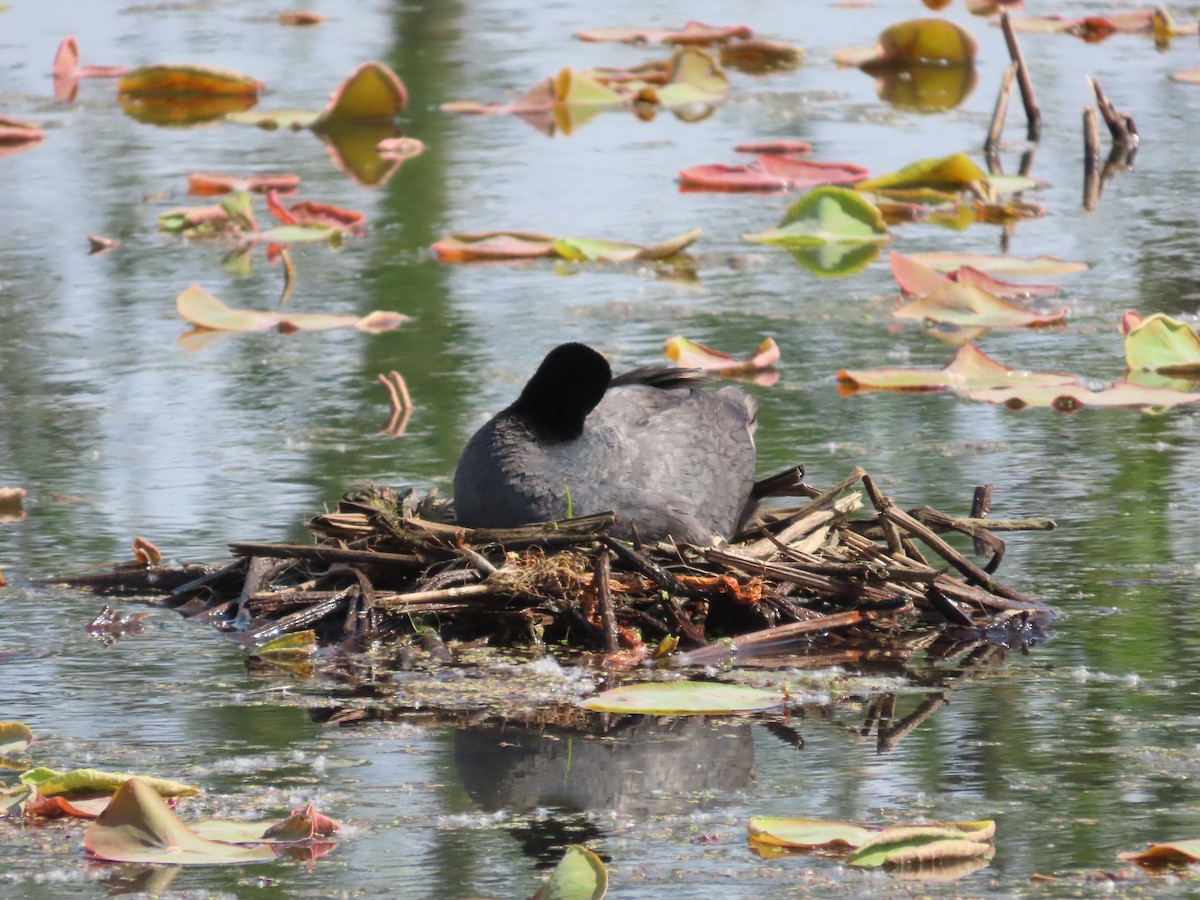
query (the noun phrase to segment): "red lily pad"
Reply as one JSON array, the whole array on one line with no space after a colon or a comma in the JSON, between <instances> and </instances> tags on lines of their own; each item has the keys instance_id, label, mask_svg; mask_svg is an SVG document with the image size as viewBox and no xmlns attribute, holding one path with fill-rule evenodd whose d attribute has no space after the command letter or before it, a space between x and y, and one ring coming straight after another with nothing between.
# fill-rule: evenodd
<instances>
[{"instance_id":1,"label":"red lily pad","mask_svg":"<svg viewBox=\"0 0 1200 900\"><path fill-rule=\"evenodd\" d=\"M290 174L268 174L244 176L236 176L218 173L199 172L188 175L189 195L208 196L243 191L265 194L269 191L290 192L297 189L301 180L299 176Z\"/></svg>"},{"instance_id":2,"label":"red lily pad","mask_svg":"<svg viewBox=\"0 0 1200 900\"><path fill-rule=\"evenodd\" d=\"M972 285L988 291L993 294L1008 299L1033 298L1048 298L1058 296L1060 289L1058 285L1048 284L1024 284L1000 281L981 271L970 266L963 266L952 273L950 277L959 283Z\"/></svg>"},{"instance_id":3,"label":"red lily pad","mask_svg":"<svg viewBox=\"0 0 1200 900\"><path fill-rule=\"evenodd\" d=\"M891 251L889 255L890 268L895 279L904 293L910 295L924 296L947 287L952 283L951 279L932 268L898 252Z\"/></svg>"},{"instance_id":4,"label":"red lily pad","mask_svg":"<svg viewBox=\"0 0 1200 900\"><path fill-rule=\"evenodd\" d=\"M506 261L557 256L554 246L554 237L543 234L513 231L490 231L479 233L456 233L434 243L431 248L440 263L457 263L479 261Z\"/></svg>"},{"instance_id":5,"label":"red lily pad","mask_svg":"<svg viewBox=\"0 0 1200 900\"><path fill-rule=\"evenodd\" d=\"M0 148L13 148L24 149L43 140L44 132L36 126L19 120L4 117L0 117Z\"/></svg>"},{"instance_id":6,"label":"red lily pad","mask_svg":"<svg viewBox=\"0 0 1200 900\"><path fill-rule=\"evenodd\" d=\"M959 392L997 388L1037 387L1079 384L1077 375L1063 372L1034 372L1008 367L991 358L973 344L967 343L958 348L951 360L941 369L900 368L867 370L840 370L837 375L839 393L843 396L879 390L925 392L953 390Z\"/></svg>"},{"instance_id":7,"label":"red lily pad","mask_svg":"<svg viewBox=\"0 0 1200 900\"><path fill-rule=\"evenodd\" d=\"M131 95L152 94L165 95L194 94L256 97L265 85L255 79L231 70L194 65L154 65L133 69L123 76L118 84L118 93Z\"/></svg>"},{"instance_id":8,"label":"red lily pad","mask_svg":"<svg viewBox=\"0 0 1200 900\"><path fill-rule=\"evenodd\" d=\"M276 192L272 190L267 193L267 206L269 211L287 225L315 225L339 231L362 234L365 229L365 214L359 211L349 210L331 205L308 200L298 201L285 208L280 202Z\"/></svg>"},{"instance_id":9,"label":"red lily pad","mask_svg":"<svg viewBox=\"0 0 1200 900\"><path fill-rule=\"evenodd\" d=\"M1067 314L1065 307L1050 315L1041 315L1007 301L973 285L954 283L935 292L918 298L893 311L893 315L897 318L919 321L931 321L969 327L1041 327L1062 324Z\"/></svg>"},{"instance_id":10,"label":"red lily pad","mask_svg":"<svg viewBox=\"0 0 1200 900\"><path fill-rule=\"evenodd\" d=\"M744 142L734 146L734 151L758 154L772 154L801 155L811 152L813 147L809 142L793 139L774 139L760 141Z\"/></svg>"},{"instance_id":11,"label":"red lily pad","mask_svg":"<svg viewBox=\"0 0 1200 900\"><path fill-rule=\"evenodd\" d=\"M1139 852L1120 852L1118 858L1135 863L1146 868L1156 869L1189 865L1200 862L1200 838L1160 843L1150 843L1146 850Z\"/></svg>"},{"instance_id":12,"label":"red lily pad","mask_svg":"<svg viewBox=\"0 0 1200 900\"><path fill-rule=\"evenodd\" d=\"M106 808L89 827L83 838L84 846L94 858L110 861L183 865L223 865L276 859L276 852L269 846L245 846L206 840L194 834L171 810L158 794L141 779L132 778L119 789Z\"/></svg>"}]
</instances>

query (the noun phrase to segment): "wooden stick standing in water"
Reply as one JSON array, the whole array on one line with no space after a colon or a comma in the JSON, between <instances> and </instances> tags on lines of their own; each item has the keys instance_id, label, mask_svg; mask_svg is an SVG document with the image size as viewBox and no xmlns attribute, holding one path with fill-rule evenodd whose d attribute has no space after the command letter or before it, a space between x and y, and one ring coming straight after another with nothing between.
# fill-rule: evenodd
<instances>
[{"instance_id":1,"label":"wooden stick standing in water","mask_svg":"<svg viewBox=\"0 0 1200 900\"><path fill-rule=\"evenodd\" d=\"M1041 114L1034 95L1032 84L1024 57L1011 23L1008 13L1006 11L1001 13L1001 25L1010 57L1017 66L1016 75L1027 119L1027 139L1032 142L1040 141L1041 125Z\"/></svg>"}]
</instances>

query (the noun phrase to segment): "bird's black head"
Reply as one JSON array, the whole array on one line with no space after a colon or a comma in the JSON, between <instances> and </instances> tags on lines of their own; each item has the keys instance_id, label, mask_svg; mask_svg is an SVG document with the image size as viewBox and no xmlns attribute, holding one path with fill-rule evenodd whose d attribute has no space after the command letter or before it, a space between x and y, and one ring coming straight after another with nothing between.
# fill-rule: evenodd
<instances>
[{"instance_id":1,"label":"bird's black head","mask_svg":"<svg viewBox=\"0 0 1200 900\"><path fill-rule=\"evenodd\" d=\"M604 396L611 379L611 368L603 356L594 349L579 343L566 343L551 350L507 412L521 416L530 424L538 436L552 440L572 440L580 436L586 418Z\"/></svg>"}]
</instances>

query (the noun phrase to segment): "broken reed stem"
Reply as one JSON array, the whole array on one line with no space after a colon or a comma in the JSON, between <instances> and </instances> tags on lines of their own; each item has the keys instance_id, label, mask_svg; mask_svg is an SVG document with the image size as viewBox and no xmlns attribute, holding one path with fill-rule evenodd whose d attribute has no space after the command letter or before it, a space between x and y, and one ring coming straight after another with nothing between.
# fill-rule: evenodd
<instances>
[{"instance_id":1,"label":"broken reed stem","mask_svg":"<svg viewBox=\"0 0 1200 900\"><path fill-rule=\"evenodd\" d=\"M999 146L1017 67L1015 62L1009 64L1004 71L986 140L983 149L988 162L990 174L1000 174Z\"/></svg>"},{"instance_id":2,"label":"broken reed stem","mask_svg":"<svg viewBox=\"0 0 1200 900\"><path fill-rule=\"evenodd\" d=\"M1011 59L1017 66L1016 76L1027 120L1027 139L1032 142L1040 141L1041 130L1041 114L1034 95L1032 84L1025 59L1007 11L1003 11L1000 22Z\"/></svg>"},{"instance_id":3,"label":"broken reed stem","mask_svg":"<svg viewBox=\"0 0 1200 900\"><path fill-rule=\"evenodd\" d=\"M976 486L973 496L970 518L975 519L986 519L989 515L994 493L994 485L990 484ZM986 551L987 542L977 538L973 541L976 555L983 555ZM994 530L989 527L989 531Z\"/></svg>"},{"instance_id":4,"label":"broken reed stem","mask_svg":"<svg viewBox=\"0 0 1200 900\"><path fill-rule=\"evenodd\" d=\"M240 542L227 545L235 555L257 558L273 555L277 558L314 560L312 561L389 565L419 570L427 564L420 556L381 552L370 550L356 550L325 546Z\"/></svg>"},{"instance_id":5,"label":"broken reed stem","mask_svg":"<svg viewBox=\"0 0 1200 900\"><path fill-rule=\"evenodd\" d=\"M846 478L814 497L809 504L801 508L788 519L784 520L787 524L776 534L774 541L765 537L749 544L742 548L744 553L750 556L766 557L775 551L775 541L785 544L823 524L829 517L822 518L814 524L810 518L835 502L841 493L850 486L862 480L867 473L864 469L856 466Z\"/></svg>"},{"instance_id":6,"label":"broken reed stem","mask_svg":"<svg viewBox=\"0 0 1200 900\"><path fill-rule=\"evenodd\" d=\"M1106 124L1115 143L1128 143L1137 141L1136 134L1130 132L1126 122L1126 118L1117 112L1107 97L1098 80L1087 75L1087 83L1095 95L1099 112Z\"/></svg>"},{"instance_id":7,"label":"broken reed stem","mask_svg":"<svg viewBox=\"0 0 1200 900\"><path fill-rule=\"evenodd\" d=\"M1082 205L1085 210L1090 212L1096 209L1100 196L1100 173L1098 116L1095 108L1089 106L1083 110L1084 156L1084 184Z\"/></svg>"},{"instance_id":8,"label":"broken reed stem","mask_svg":"<svg viewBox=\"0 0 1200 900\"><path fill-rule=\"evenodd\" d=\"M419 591L401 594L376 595L374 605L391 609L402 608L410 605L464 599L500 593L494 585L481 583L477 584L462 585L433 590Z\"/></svg>"},{"instance_id":9,"label":"broken reed stem","mask_svg":"<svg viewBox=\"0 0 1200 900\"><path fill-rule=\"evenodd\" d=\"M874 480L871 476L864 474L862 482L869 497L879 516L879 522L890 552L893 557L901 557L905 555L900 533L895 524L882 515L882 511L885 499L879 490Z\"/></svg>"},{"instance_id":10,"label":"broken reed stem","mask_svg":"<svg viewBox=\"0 0 1200 900\"><path fill-rule=\"evenodd\" d=\"M893 505L888 501L880 515L885 516L918 538L969 579L1001 597L1025 602L1028 598L994 581L988 573L966 558L919 521Z\"/></svg>"},{"instance_id":11,"label":"broken reed stem","mask_svg":"<svg viewBox=\"0 0 1200 900\"><path fill-rule=\"evenodd\" d=\"M610 582L611 559L607 548L601 548L596 555L594 570L594 586L598 596L601 618L605 652L610 656L619 651L619 637Z\"/></svg>"},{"instance_id":12,"label":"broken reed stem","mask_svg":"<svg viewBox=\"0 0 1200 900\"><path fill-rule=\"evenodd\" d=\"M812 634L848 627L868 620L873 617L870 613L859 610L852 610L847 612L838 613L765 629L730 639L709 644L696 650L674 655L669 659L672 666L710 665L730 658L741 652L760 650L778 643L784 643Z\"/></svg>"}]
</instances>

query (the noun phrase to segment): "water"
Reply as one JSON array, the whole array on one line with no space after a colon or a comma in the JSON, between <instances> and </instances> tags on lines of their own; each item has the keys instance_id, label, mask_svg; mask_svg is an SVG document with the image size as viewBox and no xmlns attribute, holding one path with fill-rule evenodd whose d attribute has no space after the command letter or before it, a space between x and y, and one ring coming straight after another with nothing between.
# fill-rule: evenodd
<instances>
[{"instance_id":1,"label":"water","mask_svg":"<svg viewBox=\"0 0 1200 900\"><path fill-rule=\"evenodd\" d=\"M869 77L831 64L838 47L871 43L883 26L915 13L896 1L865 9L742 4L742 21L808 51L800 70L759 79L734 73L731 99L702 123L610 113L551 140L517 119L452 117L437 110L444 100L511 98L559 67L642 62L652 50L571 42L580 27L730 21L727 3L552 3L341 4L317 30L282 29L258 4L97 5L13 2L0 18L0 112L45 126L43 145L0 160L6 224L0 250L0 484L28 489L28 519L0 527L5 627L0 633L0 717L32 725L38 764L126 769L201 783L195 812L261 818L312 800L350 828L335 852L318 862L181 872L168 890L224 896L527 896L565 843L582 840L611 860L612 896L760 897L901 892L1004 896L1035 890L1030 874L1119 868L1115 853L1199 831L1200 619L1192 599L1200 534L1196 413L1011 411L945 396L836 395L837 369L944 364L953 348L890 319L892 280L882 262L849 279L817 279L780 250L742 243L738 236L776 223L786 197L679 193L673 175L686 165L735 161L732 144L762 137L810 139L819 159L856 161L878 172L981 145L1005 57L998 29L949 8L980 40L979 85L959 108L928 116L882 104ZM568 339L600 346L620 368L657 362L661 341L677 333L739 353L771 334L784 350L779 385L761 390L760 471L804 460L814 484L829 484L863 464L901 504L965 511L975 484L996 484L995 516L1052 515L1059 531L1011 537L1002 575L1062 610L1056 639L952 690L949 702L885 754L858 733L867 717L868 687L833 695L806 673L758 674L813 692L807 714L791 721L804 746L762 723L625 723L611 735L432 718L416 721L318 684L246 671L243 653L217 634L158 609L142 634L106 648L83 632L101 601L33 587L24 580L123 557L140 533L183 562L220 558L226 541L304 539L303 520L367 479L445 489L468 434L511 397L548 347ZM1046 125L1034 169L1049 216L1017 227L1010 251L1086 260L1091 271L1064 279L1067 331L990 333L979 343L1011 366L1070 370L1106 382L1123 375L1118 319L1126 307L1196 319L1200 267L1194 206L1200 92L1166 77L1196 63L1193 40L1157 54L1147 39L1120 35L1093 47L1056 35L1024 38ZM184 129L143 126L119 112L111 82L84 82L77 105L53 103L48 69L59 39L77 35L85 63L199 62L239 69L268 83L260 108L317 107L359 61L383 59L401 75L413 99L401 125L429 148L379 188L360 185L336 171L316 136L219 125ZM198 282L231 305L271 309L283 279L259 254L249 277L220 270L224 247L157 234L156 214L182 204L191 171L299 173L304 196L366 211L369 234L340 248L297 247L294 309L330 313L398 309L414 319L397 332L237 335L195 354L179 348L175 295ZM758 814L880 820L996 818L999 830L992 865L954 886L910 885L808 856L762 861L745 848L745 818ZM701 225L699 285L677 286L642 270L438 266L424 248L452 230L519 229L652 242ZM0 894L35 897L97 896L137 874L79 861L79 826L0 827ZM1134 171L1117 175L1094 214L1080 211L1084 73L1098 76L1116 105L1133 113L1144 138ZM999 230L978 225L960 233L927 225L896 228L895 249L998 251ZM395 367L405 375L417 407L404 437L385 437L386 399L374 376ZM518 694L536 684L575 696L579 679L529 667L509 672ZM348 728L317 724L343 706L374 710ZM117 252L87 257L86 234L119 238ZM449 696L471 676L460 671L402 676L440 680ZM896 716L911 713L923 695L901 691ZM1164 880L1139 889L1186 892L1188 885ZM1014 103L1006 138L1024 134Z\"/></svg>"}]
</instances>

